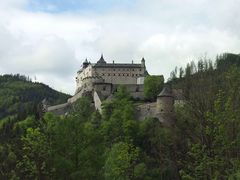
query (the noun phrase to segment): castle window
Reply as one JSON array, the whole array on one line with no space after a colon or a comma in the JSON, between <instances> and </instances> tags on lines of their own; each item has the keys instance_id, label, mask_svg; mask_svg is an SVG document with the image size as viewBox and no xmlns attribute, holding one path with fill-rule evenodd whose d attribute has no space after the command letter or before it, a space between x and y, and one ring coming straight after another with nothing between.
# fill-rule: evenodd
<instances>
[{"instance_id":1,"label":"castle window","mask_svg":"<svg viewBox=\"0 0 240 180\"><path fill-rule=\"evenodd\" d=\"M126 75L129 76L129 74Z\"/></svg>"},{"instance_id":2,"label":"castle window","mask_svg":"<svg viewBox=\"0 0 240 180\"><path fill-rule=\"evenodd\" d=\"M107 75L110 76L110 73Z\"/></svg>"},{"instance_id":3,"label":"castle window","mask_svg":"<svg viewBox=\"0 0 240 180\"><path fill-rule=\"evenodd\" d=\"M115 74L112 75L115 76Z\"/></svg>"},{"instance_id":4,"label":"castle window","mask_svg":"<svg viewBox=\"0 0 240 180\"><path fill-rule=\"evenodd\" d=\"M134 71L134 69L131 70Z\"/></svg>"},{"instance_id":5,"label":"castle window","mask_svg":"<svg viewBox=\"0 0 240 180\"><path fill-rule=\"evenodd\" d=\"M136 92L139 92L139 87L137 87L136 90Z\"/></svg>"},{"instance_id":6,"label":"castle window","mask_svg":"<svg viewBox=\"0 0 240 180\"><path fill-rule=\"evenodd\" d=\"M123 76L125 76L124 73Z\"/></svg>"},{"instance_id":7,"label":"castle window","mask_svg":"<svg viewBox=\"0 0 240 180\"><path fill-rule=\"evenodd\" d=\"M102 76L106 75L104 74L103 72Z\"/></svg>"},{"instance_id":8,"label":"castle window","mask_svg":"<svg viewBox=\"0 0 240 180\"><path fill-rule=\"evenodd\" d=\"M112 70L115 71L115 69Z\"/></svg>"},{"instance_id":9,"label":"castle window","mask_svg":"<svg viewBox=\"0 0 240 180\"><path fill-rule=\"evenodd\" d=\"M161 112L163 112L163 109L161 109Z\"/></svg>"},{"instance_id":10,"label":"castle window","mask_svg":"<svg viewBox=\"0 0 240 180\"><path fill-rule=\"evenodd\" d=\"M132 74L132 77L134 77L134 74Z\"/></svg>"},{"instance_id":11,"label":"castle window","mask_svg":"<svg viewBox=\"0 0 240 180\"><path fill-rule=\"evenodd\" d=\"M106 90L106 86L104 86L103 89L104 92Z\"/></svg>"},{"instance_id":12,"label":"castle window","mask_svg":"<svg viewBox=\"0 0 240 180\"><path fill-rule=\"evenodd\" d=\"M140 72L142 69L139 69Z\"/></svg>"},{"instance_id":13,"label":"castle window","mask_svg":"<svg viewBox=\"0 0 240 180\"><path fill-rule=\"evenodd\" d=\"M121 74L118 75L121 76Z\"/></svg>"}]
</instances>

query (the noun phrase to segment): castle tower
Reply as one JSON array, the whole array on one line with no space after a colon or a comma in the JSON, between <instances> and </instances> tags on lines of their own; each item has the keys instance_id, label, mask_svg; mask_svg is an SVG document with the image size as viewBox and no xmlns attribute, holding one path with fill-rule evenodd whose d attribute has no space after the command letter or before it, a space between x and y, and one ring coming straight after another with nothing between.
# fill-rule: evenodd
<instances>
[{"instance_id":1,"label":"castle tower","mask_svg":"<svg viewBox=\"0 0 240 180\"><path fill-rule=\"evenodd\" d=\"M171 88L169 86L165 86L159 95L158 94L157 101L157 109L156 109L159 120L164 123L169 125L173 123L174 119L174 96L173 96Z\"/></svg>"},{"instance_id":2,"label":"castle tower","mask_svg":"<svg viewBox=\"0 0 240 180\"><path fill-rule=\"evenodd\" d=\"M174 107L174 98L171 91L170 87L167 86L166 85L158 96L157 99L157 106L158 112L162 114L165 113L173 113Z\"/></svg>"}]
</instances>

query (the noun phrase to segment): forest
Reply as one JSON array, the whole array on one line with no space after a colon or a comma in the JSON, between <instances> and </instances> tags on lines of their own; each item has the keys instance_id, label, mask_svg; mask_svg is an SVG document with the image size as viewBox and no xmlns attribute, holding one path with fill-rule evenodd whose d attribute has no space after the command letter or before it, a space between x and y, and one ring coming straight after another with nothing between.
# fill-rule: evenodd
<instances>
[{"instance_id":1,"label":"forest","mask_svg":"<svg viewBox=\"0 0 240 180\"><path fill-rule=\"evenodd\" d=\"M0 179L45 179L61 179L65 180L72 179L100 179L159 180L196 180L227 179L231 180L240 179L240 55L232 54L224 54L216 57L214 61L206 58L202 58L196 62L192 61L184 67L177 67L173 70L167 83L173 88L182 89L185 100L183 105L174 107L176 120L174 126L166 127L156 119L148 118L142 121L137 120L135 116L135 107L138 102L130 97L123 87L119 88L112 101L104 102L102 114L94 110L91 98L85 97L80 98L72 107L70 112L65 116L56 116L50 113L42 114L38 107L43 97L47 97L54 103L62 102L67 99L68 95L45 89L45 85L33 83L25 77L9 75L0 76L1 89L0 94L0 150ZM146 101L154 101L163 85L163 80L157 77L148 76L145 86Z\"/></svg>"}]
</instances>

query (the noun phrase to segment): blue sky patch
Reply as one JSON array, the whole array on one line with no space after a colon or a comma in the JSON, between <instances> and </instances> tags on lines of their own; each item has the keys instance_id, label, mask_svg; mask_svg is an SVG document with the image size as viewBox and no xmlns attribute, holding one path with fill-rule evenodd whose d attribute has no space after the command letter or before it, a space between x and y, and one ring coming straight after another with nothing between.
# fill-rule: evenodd
<instances>
[{"instance_id":1,"label":"blue sky patch","mask_svg":"<svg viewBox=\"0 0 240 180\"><path fill-rule=\"evenodd\" d=\"M136 0L31 0L29 4L27 5L27 9L31 11L41 11L45 12L56 13L68 11L87 11L99 13L103 13L112 9L117 8L130 8L135 5Z\"/></svg>"}]
</instances>

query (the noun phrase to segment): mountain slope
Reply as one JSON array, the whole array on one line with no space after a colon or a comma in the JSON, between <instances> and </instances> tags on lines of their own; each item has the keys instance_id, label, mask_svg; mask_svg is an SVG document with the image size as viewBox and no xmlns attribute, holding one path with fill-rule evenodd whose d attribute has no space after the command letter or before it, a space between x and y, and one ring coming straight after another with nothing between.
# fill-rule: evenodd
<instances>
[{"instance_id":1,"label":"mountain slope","mask_svg":"<svg viewBox=\"0 0 240 180\"><path fill-rule=\"evenodd\" d=\"M50 104L56 104L65 102L70 96L52 89L46 85L41 83L33 82L28 78L24 76L18 74L16 75L1 75L0 78L0 120L6 117L15 115L19 116L23 116L22 119L29 114L33 114L37 107L40 102L46 97Z\"/></svg>"}]
</instances>

